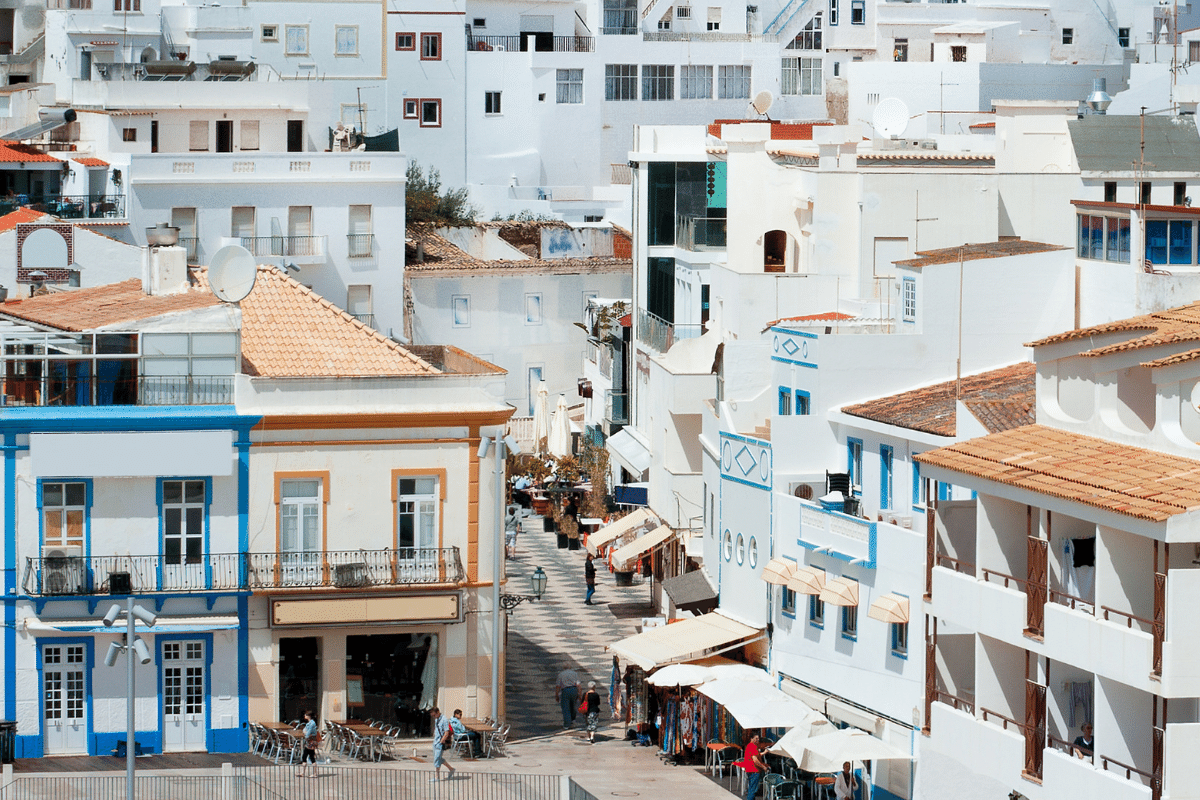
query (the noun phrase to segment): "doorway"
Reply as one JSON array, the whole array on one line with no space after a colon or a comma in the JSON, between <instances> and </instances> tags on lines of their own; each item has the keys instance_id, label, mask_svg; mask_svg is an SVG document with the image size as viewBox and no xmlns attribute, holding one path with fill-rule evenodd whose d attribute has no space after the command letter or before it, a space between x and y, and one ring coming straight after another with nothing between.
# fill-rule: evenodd
<instances>
[{"instance_id":1,"label":"doorway","mask_svg":"<svg viewBox=\"0 0 1200 800\"><path fill-rule=\"evenodd\" d=\"M304 152L304 124L303 120L287 120L287 152Z\"/></svg>"},{"instance_id":2,"label":"doorway","mask_svg":"<svg viewBox=\"0 0 1200 800\"><path fill-rule=\"evenodd\" d=\"M346 642L347 664L347 713L349 718L387 720L401 726L401 736L408 738L422 738L430 735L430 721L428 712L437 702L438 678L438 636L434 634L385 634L381 635L348 636Z\"/></svg>"},{"instance_id":3,"label":"doorway","mask_svg":"<svg viewBox=\"0 0 1200 800\"><path fill-rule=\"evenodd\" d=\"M43 714L43 750L46 755L86 754L88 743L86 672L87 667L84 644L56 644L44 646L42 650Z\"/></svg>"},{"instance_id":4,"label":"doorway","mask_svg":"<svg viewBox=\"0 0 1200 800\"><path fill-rule=\"evenodd\" d=\"M279 721L290 722L302 719L305 710L317 710L319 706L319 676L320 641L316 636L295 638L281 638L279 642Z\"/></svg>"},{"instance_id":5,"label":"doorway","mask_svg":"<svg viewBox=\"0 0 1200 800\"><path fill-rule=\"evenodd\" d=\"M233 148L233 120L216 120L216 152L232 152Z\"/></svg>"},{"instance_id":6,"label":"doorway","mask_svg":"<svg viewBox=\"0 0 1200 800\"><path fill-rule=\"evenodd\" d=\"M162 664L161 697L164 752L193 752L206 750L206 696L207 676L206 641L202 640L162 641Z\"/></svg>"}]
</instances>

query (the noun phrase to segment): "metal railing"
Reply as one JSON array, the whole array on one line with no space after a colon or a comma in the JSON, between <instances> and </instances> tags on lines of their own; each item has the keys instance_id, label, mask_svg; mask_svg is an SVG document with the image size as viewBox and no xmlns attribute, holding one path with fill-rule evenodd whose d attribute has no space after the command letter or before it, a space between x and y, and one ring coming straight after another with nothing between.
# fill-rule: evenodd
<instances>
[{"instance_id":1,"label":"metal railing","mask_svg":"<svg viewBox=\"0 0 1200 800\"><path fill-rule=\"evenodd\" d=\"M550 47L540 47L532 34L519 35L480 36L467 34L467 51L485 52L494 51L521 51L572 52L595 52L595 38L588 36L554 36Z\"/></svg>"},{"instance_id":2,"label":"metal railing","mask_svg":"<svg viewBox=\"0 0 1200 800\"><path fill-rule=\"evenodd\" d=\"M30 406L221 405L232 404L234 395L234 378L230 376L144 376L127 378L107 379L87 375L52 374L39 377L18 376L0 377L0 406Z\"/></svg>"},{"instance_id":3,"label":"metal railing","mask_svg":"<svg viewBox=\"0 0 1200 800\"><path fill-rule=\"evenodd\" d=\"M348 257L355 258L364 258L373 256L374 252L373 246L374 242L374 238L373 234L347 234Z\"/></svg>"},{"instance_id":4,"label":"metal railing","mask_svg":"<svg viewBox=\"0 0 1200 800\"><path fill-rule=\"evenodd\" d=\"M93 7L91 0L48 0L47 8L54 10L89 10Z\"/></svg>"},{"instance_id":5,"label":"metal railing","mask_svg":"<svg viewBox=\"0 0 1200 800\"><path fill-rule=\"evenodd\" d=\"M351 767L320 765L317 770L322 797L352 797L356 800L393 800L397 798L463 800L562 800L562 776L512 773L497 773L460 770L453 781L430 785L430 770L404 769L366 769ZM247 788L256 787L270 794L263 797L294 798L307 792L298 790L294 767L282 765L261 767L234 767L233 776L246 780Z\"/></svg>"},{"instance_id":6,"label":"metal railing","mask_svg":"<svg viewBox=\"0 0 1200 800\"><path fill-rule=\"evenodd\" d=\"M35 195L17 194L4 198L0 198L0 215L7 214L21 207L27 207L32 210L45 212L63 219L116 219L125 217L125 195L100 195L96 196L82 195Z\"/></svg>"},{"instance_id":7,"label":"metal railing","mask_svg":"<svg viewBox=\"0 0 1200 800\"><path fill-rule=\"evenodd\" d=\"M1077 748L1073 743L1055 736L1052 734L1047 734L1047 739L1049 746L1067 755L1074 757L1078 757L1075 752ZM1084 756L1083 759L1093 764L1095 756L1093 752Z\"/></svg>"},{"instance_id":8,"label":"metal railing","mask_svg":"<svg viewBox=\"0 0 1200 800\"><path fill-rule=\"evenodd\" d=\"M703 333L701 324L677 324L669 322L644 309L639 309L638 324L638 340L660 353L666 353L676 341L684 339L697 338Z\"/></svg>"},{"instance_id":9,"label":"metal railing","mask_svg":"<svg viewBox=\"0 0 1200 800\"><path fill-rule=\"evenodd\" d=\"M179 237L177 241L178 246L183 247L186 252L186 257L189 264L199 264L199 243L200 241L198 237Z\"/></svg>"},{"instance_id":10,"label":"metal railing","mask_svg":"<svg viewBox=\"0 0 1200 800\"><path fill-rule=\"evenodd\" d=\"M604 27L600 28L600 35L637 35L640 31L640 27L635 24L631 25L624 25L617 27Z\"/></svg>"},{"instance_id":11,"label":"metal railing","mask_svg":"<svg viewBox=\"0 0 1200 800\"><path fill-rule=\"evenodd\" d=\"M1029 726L1012 718L986 708L981 708L982 720L988 723L990 717L1001 720L1001 727L1007 731L1010 725L1014 726L1023 736L1029 728Z\"/></svg>"},{"instance_id":12,"label":"metal railing","mask_svg":"<svg viewBox=\"0 0 1200 800\"><path fill-rule=\"evenodd\" d=\"M134 779L136 796L141 800L213 800L217 799L240 800L282 800L289 795L276 794L248 784L245 778L225 777L217 775L139 775ZM76 774L56 776L37 775L33 776L19 775L9 784L0 788L0 800L44 800L48 798L80 797L90 800L123 800L127 797L125 774Z\"/></svg>"},{"instance_id":13,"label":"metal railing","mask_svg":"<svg viewBox=\"0 0 1200 800\"><path fill-rule=\"evenodd\" d=\"M1153 634L1156 624L1153 620L1142 617L1104 605L1100 606L1104 620L1110 621L1110 615L1115 615L1126 619L1126 627L1132 629L1135 621L1140 624L1142 632Z\"/></svg>"},{"instance_id":14,"label":"metal railing","mask_svg":"<svg viewBox=\"0 0 1200 800\"><path fill-rule=\"evenodd\" d=\"M1024 579L1017 578L1011 575L987 568L981 569L983 583L993 583L992 578L1002 579L1004 588L1011 588L1009 584L1016 584L1023 591L1028 582Z\"/></svg>"},{"instance_id":15,"label":"metal railing","mask_svg":"<svg viewBox=\"0 0 1200 800\"><path fill-rule=\"evenodd\" d=\"M974 716L974 711L975 705L973 701L962 698L940 690L933 690L933 699L944 704L949 705L958 710Z\"/></svg>"},{"instance_id":16,"label":"metal railing","mask_svg":"<svg viewBox=\"0 0 1200 800\"><path fill-rule=\"evenodd\" d=\"M1095 607L1094 600L1089 600L1061 591L1052 589L1048 591L1050 601L1090 615L1095 615Z\"/></svg>"},{"instance_id":17,"label":"metal railing","mask_svg":"<svg viewBox=\"0 0 1200 800\"><path fill-rule=\"evenodd\" d=\"M414 548L288 553L247 553L247 572L248 588L338 587L348 588L460 582L465 577L457 547L444 548Z\"/></svg>"},{"instance_id":18,"label":"metal railing","mask_svg":"<svg viewBox=\"0 0 1200 800\"><path fill-rule=\"evenodd\" d=\"M25 593L36 596L97 595L204 590L236 590L244 588L243 559L240 553L202 555L92 556L80 556L27 558L23 584Z\"/></svg>"},{"instance_id":19,"label":"metal railing","mask_svg":"<svg viewBox=\"0 0 1200 800\"><path fill-rule=\"evenodd\" d=\"M605 395L605 418L611 422L624 425L629 423L628 394L606 390Z\"/></svg>"},{"instance_id":20,"label":"metal railing","mask_svg":"<svg viewBox=\"0 0 1200 800\"><path fill-rule=\"evenodd\" d=\"M942 554L938 554L935 562L936 566L950 569L958 573L973 576L975 575L975 564L958 559Z\"/></svg>"},{"instance_id":21,"label":"metal railing","mask_svg":"<svg viewBox=\"0 0 1200 800\"><path fill-rule=\"evenodd\" d=\"M648 31L643 34L643 40L647 42L719 42L768 43L773 44L779 42L779 36L772 34L751 34L709 31L694 32L663 31Z\"/></svg>"},{"instance_id":22,"label":"metal railing","mask_svg":"<svg viewBox=\"0 0 1200 800\"><path fill-rule=\"evenodd\" d=\"M676 241L679 246L690 251L702 251L726 248L727 219L723 217L696 217L678 216L676 227Z\"/></svg>"},{"instance_id":23,"label":"metal railing","mask_svg":"<svg viewBox=\"0 0 1200 800\"><path fill-rule=\"evenodd\" d=\"M359 322L371 328L375 328L375 315L372 313L352 313L349 315L353 317Z\"/></svg>"},{"instance_id":24,"label":"metal railing","mask_svg":"<svg viewBox=\"0 0 1200 800\"><path fill-rule=\"evenodd\" d=\"M325 252L325 236L290 236L241 237L241 246L247 249L255 256L323 256Z\"/></svg>"},{"instance_id":25,"label":"metal railing","mask_svg":"<svg viewBox=\"0 0 1200 800\"><path fill-rule=\"evenodd\" d=\"M1102 767L1105 771L1118 771L1109 769L1109 765L1112 764L1120 770L1125 770L1125 780L1131 780L1133 775L1138 775L1147 781L1147 785L1151 785L1155 780L1155 774L1124 763L1108 756L1099 756Z\"/></svg>"}]
</instances>

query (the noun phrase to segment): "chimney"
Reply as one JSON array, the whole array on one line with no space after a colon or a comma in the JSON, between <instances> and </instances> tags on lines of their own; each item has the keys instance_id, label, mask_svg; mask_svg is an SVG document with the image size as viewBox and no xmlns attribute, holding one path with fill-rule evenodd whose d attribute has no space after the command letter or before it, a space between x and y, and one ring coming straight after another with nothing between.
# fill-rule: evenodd
<instances>
[{"instance_id":1,"label":"chimney","mask_svg":"<svg viewBox=\"0 0 1200 800\"><path fill-rule=\"evenodd\" d=\"M179 229L160 222L155 228L147 228L148 252L147 267L143 277L143 291L149 295L163 295L181 293L189 289L186 249L177 245Z\"/></svg>"}]
</instances>

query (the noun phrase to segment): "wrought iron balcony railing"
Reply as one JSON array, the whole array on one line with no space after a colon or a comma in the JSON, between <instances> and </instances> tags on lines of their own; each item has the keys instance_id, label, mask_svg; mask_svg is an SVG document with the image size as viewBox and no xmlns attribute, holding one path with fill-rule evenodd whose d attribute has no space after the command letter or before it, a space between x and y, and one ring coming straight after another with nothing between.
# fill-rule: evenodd
<instances>
[{"instance_id":1,"label":"wrought iron balcony railing","mask_svg":"<svg viewBox=\"0 0 1200 800\"><path fill-rule=\"evenodd\" d=\"M463 579L464 575L457 547L444 548L413 548L292 553L248 553L248 588L359 588L371 586L394 586L416 584L454 583Z\"/></svg>"}]
</instances>

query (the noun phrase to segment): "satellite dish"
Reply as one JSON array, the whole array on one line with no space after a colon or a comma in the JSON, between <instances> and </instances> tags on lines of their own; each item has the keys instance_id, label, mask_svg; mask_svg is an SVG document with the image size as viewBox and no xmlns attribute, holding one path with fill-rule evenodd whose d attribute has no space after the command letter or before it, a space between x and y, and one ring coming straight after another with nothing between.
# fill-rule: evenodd
<instances>
[{"instance_id":1,"label":"satellite dish","mask_svg":"<svg viewBox=\"0 0 1200 800\"><path fill-rule=\"evenodd\" d=\"M773 96L770 91L764 90L758 93L751 102L751 105L756 112L761 115L765 115L773 103Z\"/></svg>"},{"instance_id":2,"label":"satellite dish","mask_svg":"<svg viewBox=\"0 0 1200 800\"><path fill-rule=\"evenodd\" d=\"M208 267L208 280L211 291L220 301L235 303L245 298L254 288L257 275L257 267L254 257L246 248L236 245L229 245L219 249L213 256Z\"/></svg>"},{"instance_id":3,"label":"satellite dish","mask_svg":"<svg viewBox=\"0 0 1200 800\"><path fill-rule=\"evenodd\" d=\"M909 121L909 111L905 103L897 98L886 98L877 105L872 118L873 126L877 134L890 138L900 137L906 129Z\"/></svg>"}]
</instances>

